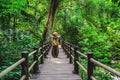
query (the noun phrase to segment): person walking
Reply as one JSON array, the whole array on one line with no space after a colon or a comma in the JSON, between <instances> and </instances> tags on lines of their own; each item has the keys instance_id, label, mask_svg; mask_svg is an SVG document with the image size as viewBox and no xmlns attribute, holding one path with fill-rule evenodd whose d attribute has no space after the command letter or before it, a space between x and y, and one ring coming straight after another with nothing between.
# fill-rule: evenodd
<instances>
[{"instance_id":1,"label":"person walking","mask_svg":"<svg viewBox=\"0 0 120 80\"><path fill-rule=\"evenodd\" d=\"M59 47L58 49L59 41L59 36L57 32L53 32L53 36L52 45L52 56L55 58L57 58L59 53Z\"/></svg>"}]
</instances>

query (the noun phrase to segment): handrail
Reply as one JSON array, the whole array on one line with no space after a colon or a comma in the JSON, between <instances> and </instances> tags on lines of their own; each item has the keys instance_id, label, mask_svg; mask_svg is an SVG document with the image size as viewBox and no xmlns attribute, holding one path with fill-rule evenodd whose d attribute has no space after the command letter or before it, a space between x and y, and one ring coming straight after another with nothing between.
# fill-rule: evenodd
<instances>
[{"instance_id":1,"label":"handrail","mask_svg":"<svg viewBox=\"0 0 120 80\"><path fill-rule=\"evenodd\" d=\"M95 77L91 76L91 78L92 80L96 80Z\"/></svg>"},{"instance_id":2,"label":"handrail","mask_svg":"<svg viewBox=\"0 0 120 80\"><path fill-rule=\"evenodd\" d=\"M72 55L71 56L74 60L74 56Z\"/></svg>"},{"instance_id":3,"label":"handrail","mask_svg":"<svg viewBox=\"0 0 120 80\"><path fill-rule=\"evenodd\" d=\"M87 55L84 54L79 51L77 51L77 53L86 59L87 59Z\"/></svg>"},{"instance_id":4,"label":"handrail","mask_svg":"<svg viewBox=\"0 0 120 80\"><path fill-rule=\"evenodd\" d=\"M24 80L26 77L26 75L23 75L20 79L20 80Z\"/></svg>"},{"instance_id":5,"label":"handrail","mask_svg":"<svg viewBox=\"0 0 120 80\"><path fill-rule=\"evenodd\" d=\"M22 68L24 68L22 71L25 71L25 72L26 73L25 74L23 74L23 76L19 79L22 80L28 80L28 75L26 75L27 72L26 72L27 70L25 69L28 68L28 74L30 72L33 67L34 69L35 70L36 70L36 67L38 67L38 61L40 58L43 62L43 60L42 60L45 54L48 53L49 50L51 46L51 44L52 43L48 42L41 45L43 46L39 48L34 48L34 51L33 51L29 53L26 52L26 50L23 54L22 52L22 56L23 58L19 60L15 63L6 69L1 72L0 74L0 78L1 78L11 71L11 70L15 69L18 65L22 64ZM34 55L34 60L32 64L31 63L30 67L26 67L28 63L24 63L27 62L28 58L26 58L32 56L30 55ZM41 49L41 54L39 57L38 54ZM35 72L37 71L35 71L33 71ZM26 65L23 65L24 64ZM21 73L24 73L23 72Z\"/></svg>"},{"instance_id":6,"label":"handrail","mask_svg":"<svg viewBox=\"0 0 120 80\"><path fill-rule=\"evenodd\" d=\"M6 69L0 73L0 79L2 77L9 72L15 68L24 61L25 61L25 58L23 58L21 59Z\"/></svg>"},{"instance_id":7,"label":"handrail","mask_svg":"<svg viewBox=\"0 0 120 80\"><path fill-rule=\"evenodd\" d=\"M77 61L77 64L82 68L85 73L87 73L87 69L85 69L85 67L81 65L79 61Z\"/></svg>"},{"instance_id":8,"label":"handrail","mask_svg":"<svg viewBox=\"0 0 120 80\"><path fill-rule=\"evenodd\" d=\"M38 58L38 61L42 56L44 55L40 55Z\"/></svg>"},{"instance_id":9,"label":"handrail","mask_svg":"<svg viewBox=\"0 0 120 80\"><path fill-rule=\"evenodd\" d=\"M37 50L32 51L30 54L29 52L29 56L33 55Z\"/></svg>"},{"instance_id":10,"label":"handrail","mask_svg":"<svg viewBox=\"0 0 120 80\"><path fill-rule=\"evenodd\" d=\"M41 50L43 48L41 47L37 50Z\"/></svg>"},{"instance_id":11,"label":"handrail","mask_svg":"<svg viewBox=\"0 0 120 80\"><path fill-rule=\"evenodd\" d=\"M90 61L97 65L98 66L99 66L114 74L120 77L120 72L116 71L110 67L103 64L92 58L91 57Z\"/></svg>"},{"instance_id":12,"label":"handrail","mask_svg":"<svg viewBox=\"0 0 120 80\"><path fill-rule=\"evenodd\" d=\"M70 60L71 58L74 59L74 70L76 74L78 71L78 66L81 67L84 72L88 74L88 80L92 80L90 79L95 80L97 80L92 76L93 72L93 65L96 65L103 68L108 71L114 74L115 75L120 77L120 72L119 72L115 70L110 67L103 64L93 58L92 57L92 53L87 54L87 55L82 53L75 47L72 46L74 45L70 46L68 46L72 44L67 43L63 41L62 42L62 47L65 52L65 53L70 54ZM85 67L81 65L78 58L80 58L77 56L81 56L85 58L88 62L87 68L89 69L85 69ZM72 55L72 51L74 51L74 56ZM92 70L89 70L90 69Z\"/></svg>"},{"instance_id":13,"label":"handrail","mask_svg":"<svg viewBox=\"0 0 120 80\"><path fill-rule=\"evenodd\" d=\"M75 48L71 47L72 50L75 50L73 49Z\"/></svg>"},{"instance_id":14,"label":"handrail","mask_svg":"<svg viewBox=\"0 0 120 80\"><path fill-rule=\"evenodd\" d=\"M28 69L29 73L37 61L34 61Z\"/></svg>"},{"instance_id":15,"label":"handrail","mask_svg":"<svg viewBox=\"0 0 120 80\"><path fill-rule=\"evenodd\" d=\"M79 61L77 61L77 64L81 67L83 71L87 74L87 69L85 69L85 68L82 64L81 65ZM92 80L96 80L92 75L91 78Z\"/></svg>"}]
</instances>

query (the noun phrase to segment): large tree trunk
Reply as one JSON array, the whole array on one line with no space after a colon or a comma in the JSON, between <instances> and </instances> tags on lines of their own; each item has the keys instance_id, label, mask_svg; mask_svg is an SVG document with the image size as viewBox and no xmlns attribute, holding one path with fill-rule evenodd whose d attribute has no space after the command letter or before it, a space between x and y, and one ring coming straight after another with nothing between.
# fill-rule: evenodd
<instances>
[{"instance_id":1,"label":"large tree trunk","mask_svg":"<svg viewBox=\"0 0 120 80\"><path fill-rule=\"evenodd\" d=\"M46 25L44 29L43 36L43 41L49 40L50 36L49 38L50 31L51 32L54 20L55 13L59 4L60 0L51 0L50 6L48 19L46 23Z\"/></svg>"}]
</instances>

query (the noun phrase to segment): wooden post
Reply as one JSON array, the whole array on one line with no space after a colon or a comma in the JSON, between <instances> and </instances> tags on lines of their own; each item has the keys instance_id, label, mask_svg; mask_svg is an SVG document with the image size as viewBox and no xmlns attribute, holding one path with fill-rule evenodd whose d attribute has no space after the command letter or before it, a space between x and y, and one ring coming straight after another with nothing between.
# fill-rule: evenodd
<instances>
[{"instance_id":1,"label":"wooden post","mask_svg":"<svg viewBox=\"0 0 120 80\"><path fill-rule=\"evenodd\" d=\"M62 47L64 52L65 52L64 47L64 41L62 41Z\"/></svg>"},{"instance_id":2,"label":"wooden post","mask_svg":"<svg viewBox=\"0 0 120 80\"><path fill-rule=\"evenodd\" d=\"M78 65L76 61L78 61L78 56L77 49L78 51L78 46L75 46L74 49L74 72L72 73L77 74L79 73L79 70Z\"/></svg>"},{"instance_id":3,"label":"wooden post","mask_svg":"<svg viewBox=\"0 0 120 80\"><path fill-rule=\"evenodd\" d=\"M50 50L51 46L51 42L49 42L48 49L48 53Z\"/></svg>"},{"instance_id":4,"label":"wooden post","mask_svg":"<svg viewBox=\"0 0 120 80\"><path fill-rule=\"evenodd\" d=\"M46 52L47 48L47 43L43 44L45 45L44 50L45 51L46 51L44 54L44 58L47 58L47 50Z\"/></svg>"},{"instance_id":5,"label":"wooden post","mask_svg":"<svg viewBox=\"0 0 120 80\"><path fill-rule=\"evenodd\" d=\"M65 51L65 42L63 42L63 47L64 53ZM65 54L66 54L67 53L65 53Z\"/></svg>"},{"instance_id":6,"label":"wooden post","mask_svg":"<svg viewBox=\"0 0 120 80\"><path fill-rule=\"evenodd\" d=\"M67 55L67 45L68 44L64 43L65 55Z\"/></svg>"},{"instance_id":7,"label":"wooden post","mask_svg":"<svg viewBox=\"0 0 120 80\"><path fill-rule=\"evenodd\" d=\"M63 49L63 41L61 41L61 46Z\"/></svg>"},{"instance_id":8,"label":"wooden post","mask_svg":"<svg viewBox=\"0 0 120 80\"><path fill-rule=\"evenodd\" d=\"M47 58L48 50L48 43L46 43L46 56Z\"/></svg>"},{"instance_id":9,"label":"wooden post","mask_svg":"<svg viewBox=\"0 0 120 80\"><path fill-rule=\"evenodd\" d=\"M47 52L47 56L48 55L50 48L50 42L48 42Z\"/></svg>"},{"instance_id":10,"label":"wooden post","mask_svg":"<svg viewBox=\"0 0 120 80\"><path fill-rule=\"evenodd\" d=\"M88 52L87 56L88 58L88 64L87 71L88 79L86 80L92 80L91 77L93 74L93 64L90 60L90 58L94 57L93 56L93 53L92 52Z\"/></svg>"},{"instance_id":11,"label":"wooden post","mask_svg":"<svg viewBox=\"0 0 120 80\"><path fill-rule=\"evenodd\" d=\"M41 46L41 56L42 54L41 60L41 64L45 63L44 62L44 58L43 51L43 43Z\"/></svg>"},{"instance_id":12,"label":"wooden post","mask_svg":"<svg viewBox=\"0 0 120 80\"><path fill-rule=\"evenodd\" d=\"M33 68L33 72L34 74L39 72L39 68L38 61L38 48L35 48L33 49L37 51L34 53L34 61L36 61L36 62Z\"/></svg>"},{"instance_id":13,"label":"wooden post","mask_svg":"<svg viewBox=\"0 0 120 80\"><path fill-rule=\"evenodd\" d=\"M22 54L22 58L25 58L25 61L21 64L22 68L22 75L26 75L26 76L25 80L29 80L28 75L29 77L28 68L28 52L27 51L23 51Z\"/></svg>"},{"instance_id":14,"label":"wooden post","mask_svg":"<svg viewBox=\"0 0 120 80\"><path fill-rule=\"evenodd\" d=\"M63 44L65 54L66 54L65 49L65 42L63 42L64 46Z\"/></svg>"},{"instance_id":15,"label":"wooden post","mask_svg":"<svg viewBox=\"0 0 120 80\"><path fill-rule=\"evenodd\" d=\"M70 54L69 51L70 53L69 46L70 44L68 42L67 47L67 58L71 57L70 56Z\"/></svg>"},{"instance_id":16,"label":"wooden post","mask_svg":"<svg viewBox=\"0 0 120 80\"><path fill-rule=\"evenodd\" d=\"M70 47L69 46L70 53L69 57L70 55L69 59L70 57L69 62L71 65L72 61L72 56L71 58L72 52L72 48L71 50L72 46L71 44L69 45Z\"/></svg>"},{"instance_id":17,"label":"wooden post","mask_svg":"<svg viewBox=\"0 0 120 80\"><path fill-rule=\"evenodd\" d=\"M48 56L49 48L49 44L48 42L47 49L47 54Z\"/></svg>"},{"instance_id":18,"label":"wooden post","mask_svg":"<svg viewBox=\"0 0 120 80\"><path fill-rule=\"evenodd\" d=\"M51 41L49 45L49 51L52 45Z\"/></svg>"}]
</instances>

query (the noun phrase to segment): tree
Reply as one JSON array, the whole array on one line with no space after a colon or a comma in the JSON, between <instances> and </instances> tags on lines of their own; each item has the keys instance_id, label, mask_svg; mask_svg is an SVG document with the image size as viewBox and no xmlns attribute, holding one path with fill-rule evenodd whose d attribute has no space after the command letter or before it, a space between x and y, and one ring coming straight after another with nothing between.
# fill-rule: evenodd
<instances>
[{"instance_id":1,"label":"tree","mask_svg":"<svg viewBox=\"0 0 120 80\"><path fill-rule=\"evenodd\" d=\"M49 39L49 35L52 29L53 24L56 11L59 5L60 1L61 0L51 0L50 5L49 13L47 23L46 21L46 25L44 29L43 36L43 41L45 41Z\"/></svg>"}]
</instances>

